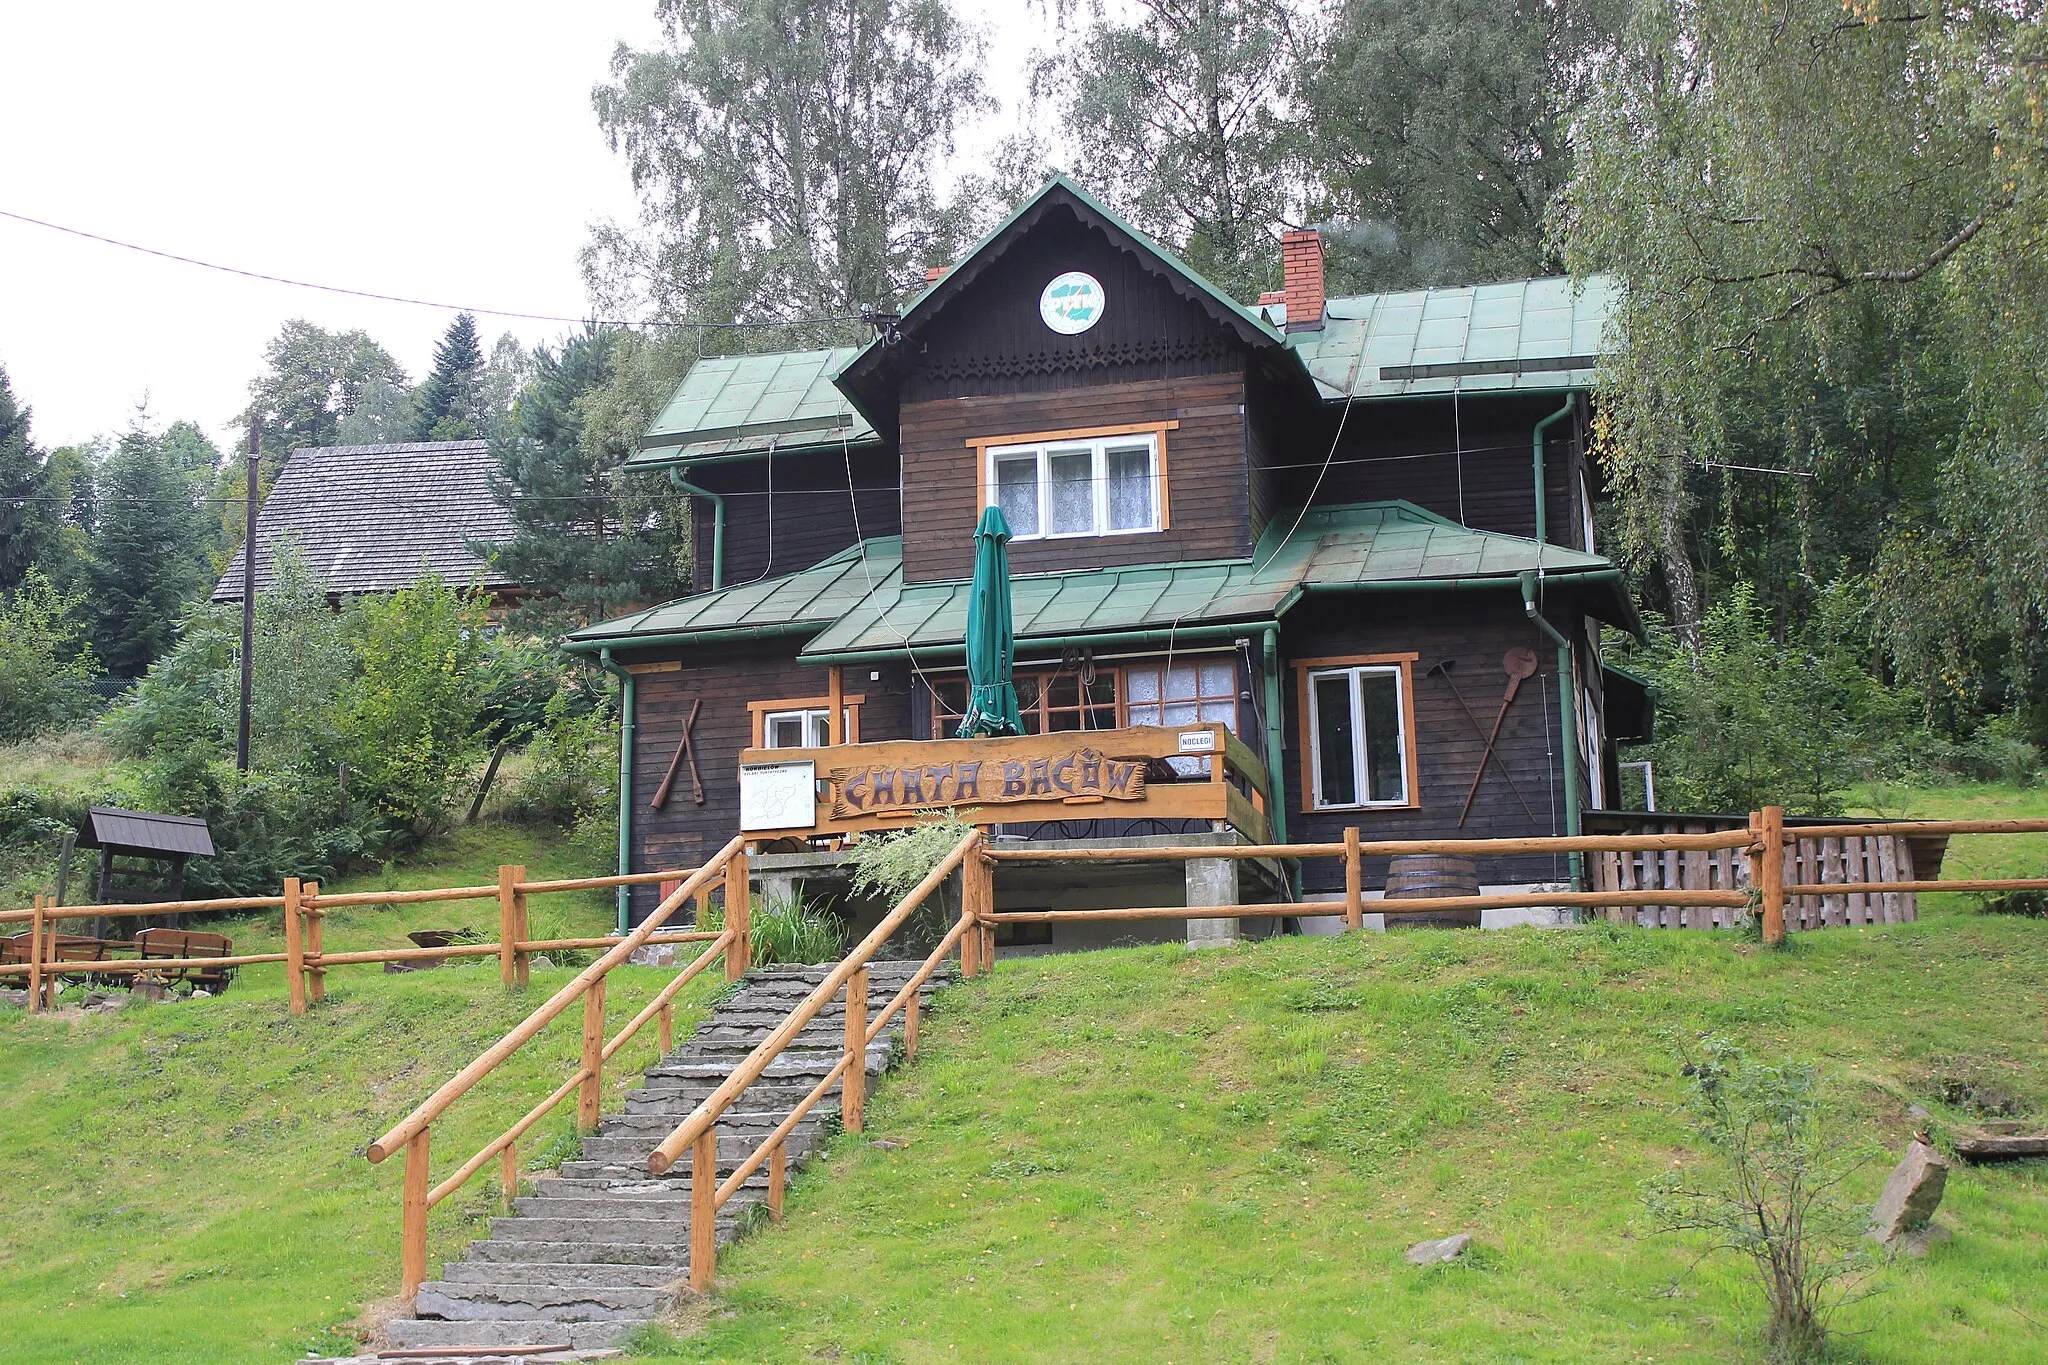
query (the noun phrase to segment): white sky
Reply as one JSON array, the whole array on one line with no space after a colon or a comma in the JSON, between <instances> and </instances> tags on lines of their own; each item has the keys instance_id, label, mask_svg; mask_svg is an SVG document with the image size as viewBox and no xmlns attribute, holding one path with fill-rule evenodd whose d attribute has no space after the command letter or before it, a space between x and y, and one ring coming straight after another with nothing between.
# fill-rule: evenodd
<instances>
[{"instance_id":1,"label":"white sky","mask_svg":"<svg viewBox=\"0 0 2048 1365\"><path fill-rule=\"evenodd\" d=\"M365 0L340 8L224 0L188 4L0 2L0 208L144 246L278 276L456 304L577 317L586 309L576 257L592 221L635 213L624 164L606 150L588 99L619 40L646 47L658 38L653 1ZM418 379L453 313L237 279L0 218L0 356L18 400L34 409L33 438L45 449L123 430L145 396L154 425L190 418L227 448L267 341L287 318L368 331ZM994 4L980 18L998 32L987 77L997 96L1014 102L1039 21L1020 5ZM478 317L486 348L505 329L529 344L562 336L571 325ZM1000 116L965 140L971 157L1003 130Z\"/></svg>"}]
</instances>

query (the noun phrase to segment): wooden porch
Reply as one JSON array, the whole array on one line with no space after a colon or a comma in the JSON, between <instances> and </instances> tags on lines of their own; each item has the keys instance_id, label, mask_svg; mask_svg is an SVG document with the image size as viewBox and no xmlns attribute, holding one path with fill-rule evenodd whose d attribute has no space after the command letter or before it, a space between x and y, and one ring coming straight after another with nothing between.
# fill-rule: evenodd
<instances>
[{"instance_id":1,"label":"wooden porch","mask_svg":"<svg viewBox=\"0 0 2048 1365\"><path fill-rule=\"evenodd\" d=\"M951 808L978 823L1101 820L1193 820L1236 831L1255 844L1267 843L1272 793L1266 766L1221 723L1175 727L1140 727L980 739L912 740L806 748L748 749L741 754L741 828L747 839L826 837L913 824L919 811Z\"/></svg>"}]
</instances>

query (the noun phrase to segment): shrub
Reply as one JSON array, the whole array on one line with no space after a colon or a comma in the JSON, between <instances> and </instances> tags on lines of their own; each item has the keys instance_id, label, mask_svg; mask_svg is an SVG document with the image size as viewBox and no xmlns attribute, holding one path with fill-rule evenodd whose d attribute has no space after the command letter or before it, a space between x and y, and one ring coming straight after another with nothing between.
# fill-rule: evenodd
<instances>
[{"instance_id":1,"label":"shrub","mask_svg":"<svg viewBox=\"0 0 2048 1365\"><path fill-rule=\"evenodd\" d=\"M40 570L30 568L17 591L0 595L0 741L24 739L58 727L85 714L92 701L89 685L97 670L92 653L84 642L84 626L78 618L84 595L59 591Z\"/></svg>"},{"instance_id":2,"label":"shrub","mask_svg":"<svg viewBox=\"0 0 2048 1365\"><path fill-rule=\"evenodd\" d=\"M849 939L846 924L821 903L813 903L800 893L794 899L760 897L754 900L749 919L750 954L755 965L832 963L843 956ZM698 917L698 928L716 933L726 925L723 905L707 907Z\"/></svg>"},{"instance_id":3,"label":"shrub","mask_svg":"<svg viewBox=\"0 0 2048 1365\"><path fill-rule=\"evenodd\" d=\"M974 827L950 809L918 811L917 823L899 830L861 835L851 846L851 884L854 891L871 893L895 903L915 888ZM942 940L959 908L945 886L919 907L903 930L906 946L929 948Z\"/></svg>"},{"instance_id":4,"label":"shrub","mask_svg":"<svg viewBox=\"0 0 2048 1365\"><path fill-rule=\"evenodd\" d=\"M1712 1250L1736 1252L1750 1259L1769 1306L1767 1341L1772 1361L1797 1362L1821 1358L1826 1348L1828 1319L1850 1296L1871 1260L1861 1211L1840 1198L1842 1181L1868 1161L1871 1152L1829 1120L1823 1078L1816 1068L1795 1062L1774 1066L1749 1061L1740 1048L1722 1038L1708 1038L1697 1061L1686 1061L1687 1107L1722 1166L1717 1180L1706 1182L1677 1169L1647 1183L1644 1200L1658 1230L1705 1232Z\"/></svg>"},{"instance_id":5,"label":"shrub","mask_svg":"<svg viewBox=\"0 0 2048 1365\"><path fill-rule=\"evenodd\" d=\"M529 766L514 791L513 808L520 813L564 825L600 824L616 819L619 733L609 713L581 706L576 692L565 684L549 698L526 750Z\"/></svg>"}]
</instances>

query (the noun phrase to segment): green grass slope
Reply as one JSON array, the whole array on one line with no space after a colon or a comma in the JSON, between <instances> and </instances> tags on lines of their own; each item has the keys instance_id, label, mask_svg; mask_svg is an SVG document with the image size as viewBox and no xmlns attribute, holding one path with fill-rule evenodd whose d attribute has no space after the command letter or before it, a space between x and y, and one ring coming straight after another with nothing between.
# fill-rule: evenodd
<instances>
[{"instance_id":1,"label":"green grass slope","mask_svg":"<svg viewBox=\"0 0 2048 1365\"><path fill-rule=\"evenodd\" d=\"M1992 1081L2041 1107L2048 1098L2048 923L1944 914L1907 927L1800 935L1791 951L1771 954L1728 935L1606 929L1281 940L1202 954L1171 946L1002 963L994 976L942 996L919 1064L880 1087L864 1135L846 1137L794 1187L787 1224L744 1240L721 1261L721 1297L681 1339L640 1343L647 1357L731 1361L1717 1361L1757 1356L1758 1303L1739 1266L1699 1259L1699 1243L1650 1233L1640 1217L1639 1182L1673 1165L1704 1160L1677 1112L1676 1040L1706 1030L1740 1040L1760 1055L1821 1061L1853 1126L1895 1151L1905 1143L1915 1102L1934 1111L1937 1132L1961 1117L1939 1102L1943 1077ZM1883 1292L1843 1315L1850 1355L1882 1362L2035 1361L2048 1349L2048 1163L1954 1171L1943 1210L1955 1240L1880 1274ZM1480 1243L1463 1262L1426 1271L1403 1262L1408 1244L1463 1229ZM1885 1162L1866 1169L1853 1195L1874 1198Z\"/></svg>"},{"instance_id":2,"label":"green grass slope","mask_svg":"<svg viewBox=\"0 0 2048 1365\"><path fill-rule=\"evenodd\" d=\"M374 965L332 969L327 1003L299 1020L287 1014L281 966L246 967L223 998L138 1006L116 1014L0 1012L0 1169L9 1211L0 1224L0 1361L130 1361L263 1362L354 1348L348 1325L397 1286L400 1161L370 1166L361 1149L573 976L568 966L536 971L526 994L508 998L490 960L389 977ZM455 829L410 864L329 886L335 891L494 883L499 862L526 863L534 877L590 875L587 859L539 831L488 824ZM499 1132L574 1068L581 1011L578 1006L458 1105L433 1133L437 1180ZM330 911L325 942L334 950L403 945L409 929L468 925L494 937L497 908L491 903L350 907ZM496 1209L495 1166L432 1214L432 1261L458 1255ZM566 936L609 932L612 901L602 892L534 898L533 930ZM609 1028L621 1026L667 980L668 972L629 968L614 975L607 997ZM281 950L281 917L273 913L219 922L241 951ZM573 1101L527 1138L525 1153L573 1154ZM608 1070L613 1099L653 1057L657 1035L651 1024ZM723 979L714 971L684 990L675 1015L679 1035L692 1027Z\"/></svg>"}]
</instances>

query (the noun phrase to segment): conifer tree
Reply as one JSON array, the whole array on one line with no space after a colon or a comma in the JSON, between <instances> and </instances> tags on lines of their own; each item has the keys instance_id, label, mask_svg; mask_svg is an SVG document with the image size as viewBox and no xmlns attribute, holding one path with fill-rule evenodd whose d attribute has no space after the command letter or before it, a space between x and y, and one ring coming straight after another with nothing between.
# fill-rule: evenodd
<instances>
[{"instance_id":1,"label":"conifer tree","mask_svg":"<svg viewBox=\"0 0 2048 1365\"><path fill-rule=\"evenodd\" d=\"M138 424L124 435L104 466L98 484L100 508L86 573L93 624L92 645L111 677L138 677L173 643L182 606L203 589L206 566L200 548L200 522L184 474L164 455L161 438Z\"/></svg>"},{"instance_id":2,"label":"conifer tree","mask_svg":"<svg viewBox=\"0 0 2048 1365\"><path fill-rule=\"evenodd\" d=\"M557 350L542 346L534 355L535 378L518 398L503 435L492 438L494 496L518 525L513 541L493 548L496 566L519 582L548 585L558 596L533 602L521 611L529 627L577 625L615 614L633 603L663 600L687 591L688 500L665 495L665 483L627 477L621 467L632 445L610 430L585 421L588 399L612 380L635 340L623 331L590 330Z\"/></svg>"},{"instance_id":3,"label":"conifer tree","mask_svg":"<svg viewBox=\"0 0 2048 1365\"><path fill-rule=\"evenodd\" d=\"M433 369L419 387L412 439L420 441L447 441L480 438L484 433L484 360L474 317L463 312L456 317L436 347Z\"/></svg>"},{"instance_id":4,"label":"conifer tree","mask_svg":"<svg viewBox=\"0 0 2048 1365\"><path fill-rule=\"evenodd\" d=\"M19 588L29 570L53 549L63 523L63 507L50 499L45 461L30 439L30 409L18 406L4 367L0 367L0 593Z\"/></svg>"}]
</instances>

